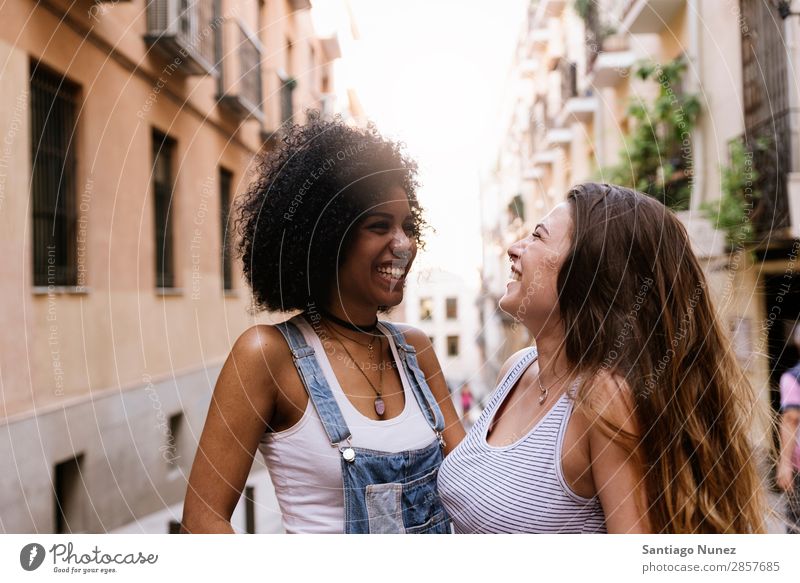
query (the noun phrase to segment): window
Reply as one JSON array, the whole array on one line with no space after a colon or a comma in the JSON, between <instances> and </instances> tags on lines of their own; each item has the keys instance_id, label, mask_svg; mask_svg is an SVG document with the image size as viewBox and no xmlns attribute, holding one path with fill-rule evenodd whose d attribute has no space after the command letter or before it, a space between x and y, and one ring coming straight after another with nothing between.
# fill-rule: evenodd
<instances>
[{"instance_id":1,"label":"window","mask_svg":"<svg viewBox=\"0 0 800 583\"><path fill-rule=\"evenodd\" d=\"M83 522L84 510L84 504L86 497L81 473L83 462L83 453L57 464L54 468L53 479L55 514L54 519L54 532L58 534L80 532L85 530Z\"/></svg>"},{"instance_id":2,"label":"window","mask_svg":"<svg viewBox=\"0 0 800 583\"><path fill-rule=\"evenodd\" d=\"M433 316L433 299L428 297L429 298L420 298L420 320L432 320Z\"/></svg>"},{"instance_id":3,"label":"window","mask_svg":"<svg viewBox=\"0 0 800 583\"><path fill-rule=\"evenodd\" d=\"M34 286L77 285L77 267L76 158L75 153L78 104L80 88L59 74L51 72L37 63L32 63L30 81L32 163L31 178Z\"/></svg>"},{"instance_id":4,"label":"window","mask_svg":"<svg viewBox=\"0 0 800 583\"><path fill-rule=\"evenodd\" d=\"M183 413L177 413L169 417L169 433L166 437L166 442L163 449L163 458L171 469L178 470L178 461L180 458L179 451L179 440L183 423Z\"/></svg>"},{"instance_id":5,"label":"window","mask_svg":"<svg viewBox=\"0 0 800 583\"><path fill-rule=\"evenodd\" d=\"M283 124L291 123L294 114L293 103L293 92L297 85L296 79L292 76L294 55L293 46L291 41L287 40L286 45L286 77L281 79L280 99L281 107L281 119Z\"/></svg>"},{"instance_id":6,"label":"window","mask_svg":"<svg viewBox=\"0 0 800 583\"><path fill-rule=\"evenodd\" d=\"M513 198L509 203L508 208L508 212L510 216L510 220L513 222L517 217L521 222L525 222L525 207L523 199L521 194L516 194Z\"/></svg>"},{"instance_id":7,"label":"window","mask_svg":"<svg viewBox=\"0 0 800 583\"><path fill-rule=\"evenodd\" d=\"M153 163L152 175L155 213L156 286L160 288L170 288L175 287L173 247L173 237L171 225L170 210L173 193L173 177L172 172L175 141L154 129L152 137Z\"/></svg>"},{"instance_id":8,"label":"window","mask_svg":"<svg viewBox=\"0 0 800 583\"><path fill-rule=\"evenodd\" d=\"M457 298L446 298L446 319L457 319L458 315L457 314L458 310Z\"/></svg>"},{"instance_id":9,"label":"window","mask_svg":"<svg viewBox=\"0 0 800 583\"><path fill-rule=\"evenodd\" d=\"M229 221L230 214L231 192L231 187L233 180L233 174L224 168L220 168L220 198L221 220L221 263L223 290L229 290L233 289L232 273L232 262L230 245L231 241Z\"/></svg>"},{"instance_id":10,"label":"window","mask_svg":"<svg viewBox=\"0 0 800 583\"><path fill-rule=\"evenodd\" d=\"M447 355L450 357L457 357L459 354L459 336L447 336Z\"/></svg>"}]
</instances>

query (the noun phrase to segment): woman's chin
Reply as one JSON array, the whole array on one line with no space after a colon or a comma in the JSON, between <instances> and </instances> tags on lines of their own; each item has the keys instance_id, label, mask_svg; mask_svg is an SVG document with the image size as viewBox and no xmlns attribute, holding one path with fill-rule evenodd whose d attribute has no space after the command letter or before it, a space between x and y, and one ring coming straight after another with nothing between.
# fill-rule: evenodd
<instances>
[{"instance_id":1,"label":"woman's chin","mask_svg":"<svg viewBox=\"0 0 800 583\"><path fill-rule=\"evenodd\" d=\"M504 312L512 317L517 318L518 313L519 309L519 301L515 298L515 294L509 294L507 291L500 299L498 303L498 307Z\"/></svg>"},{"instance_id":2,"label":"woman's chin","mask_svg":"<svg viewBox=\"0 0 800 583\"><path fill-rule=\"evenodd\" d=\"M404 298L404 290L403 286L398 286L398 288L390 292L385 292L378 294L377 300L379 305L391 308L400 304Z\"/></svg>"}]
</instances>

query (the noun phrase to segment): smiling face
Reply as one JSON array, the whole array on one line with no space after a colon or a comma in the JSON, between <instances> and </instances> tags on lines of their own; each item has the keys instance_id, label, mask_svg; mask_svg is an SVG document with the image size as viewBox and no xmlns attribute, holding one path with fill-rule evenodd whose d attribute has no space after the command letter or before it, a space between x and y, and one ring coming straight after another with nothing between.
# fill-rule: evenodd
<instances>
[{"instance_id":1,"label":"smiling face","mask_svg":"<svg viewBox=\"0 0 800 583\"><path fill-rule=\"evenodd\" d=\"M338 274L338 289L334 289L330 297L350 307L361 306L372 308L398 305L402 300L406 278L417 252L417 244L415 236L415 225L405 190L395 185L387 193L386 201L370 207L355 226L344 258L340 264Z\"/></svg>"},{"instance_id":2,"label":"smiling face","mask_svg":"<svg viewBox=\"0 0 800 583\"><path fill-rule=\"evenodd\" d=\"M548 325L559 322L557 281L559 270L570 247L573 227L571 211L568 203L561 203L545 216L529 236L513 244L507 252L511 261L511 277L504 295L499 302L499 308L524 324L534 336Z\"/></svg>"}]
</instances>

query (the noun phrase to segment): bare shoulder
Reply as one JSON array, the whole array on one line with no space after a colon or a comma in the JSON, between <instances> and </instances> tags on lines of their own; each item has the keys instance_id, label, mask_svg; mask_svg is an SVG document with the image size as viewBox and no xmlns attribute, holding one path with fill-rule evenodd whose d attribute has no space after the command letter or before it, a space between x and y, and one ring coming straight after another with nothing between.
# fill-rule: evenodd
<instances>
[{"instance_id":1,"label":"bare shoulder","mask_svg":"<svg viewBox=\"0 0 800 583\"><path fill-rule=\"evenodd\" d=\"M618 375L603 370L594 374L590 381L590 385L586 394L586 406L581 409L586 416L588 421L592 426L600 425L611 426L635 433L638 425L636 417L635 396L632 389L624 378Z\"/></svg>"},{"instance_id":2,"label":"bare shoulder","mask_svg":"<svg viewBox=\"0 0 800 583\"><path fill-rule=\"evenodd\" d=\"M270 325L255 325L244 331L235 342L226 363L226 376L235 376L244 390L255 389L273 388L286 365L292 363L289 347L278 329Z\"/></svg>"},{"instance_id":3,"label":"bare shoulder","mask_svg":"<svg viewBox=\"0 0 800 583\"><path fill-rule=\"evenodd\" d=\"M419 353L420 348L428 348L432 346L429 338L426 333L420 329L405 323L393 323L403 335L408 343L416 348Z\"/></svg>"},{"instance_id":4,"label":"bare shoulder","mask_svg":"<svg viewBox=\"0 0 800 583\"><path fill-rule=\"evenodd\" d=\"M498 385L502 380L508 373L514 365L516 363L527 353L531 350L531 347L526 347L511 355L504 363L501 368L497 380Z\"/></svg>"},{"instance_id":5,"label":"bare shoulder","mask_svg":"<svg viewBox=\"0 0 800 583\"><path fill-rule=\"evenodd\" d=\"M407 341L413 345L415 343L425 343L430 344L429 338L421 329L406 323L397 323L393 322L394 326L404 335Z\"/></svg>"},{"instance_id":6,"label":"bare shoulder","mask_svg":"<svg viewBox=\"0 0 800 583\"><path fill-rule=\"evenodd\" d=\"M267 364L277 358L286 355L289 349L281 333L274 326L261 324L250 327L239 336L231 350L231 354L248 361L256 362L261 361Z\"/></svg>"}]
</instances>

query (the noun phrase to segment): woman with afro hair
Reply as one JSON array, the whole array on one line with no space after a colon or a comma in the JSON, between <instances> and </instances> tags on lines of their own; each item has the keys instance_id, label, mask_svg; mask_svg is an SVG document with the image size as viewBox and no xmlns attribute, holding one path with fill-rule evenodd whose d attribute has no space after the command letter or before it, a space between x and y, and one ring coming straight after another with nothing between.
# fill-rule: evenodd
<instances>
[{"instance_id":1,"label":"woman with afro hair","mask_svg":"<svg viewBox=\"0 0 800 583\"><path fill-rule=\"evenodd\" d=\"M291 533L449 533L452 525L435 489L440 461L465 436L428 337L419 330L379 320L378 315L401 303L405 282L420 244L424 219L416 195L416 164L406 157L398 144L382 137L372 126L362 130L337 119L324 120L312 111L306 124L289 127L277 148L261 158L256 179L238 203L238 249L256 308L293 314L284 324L252 326L237 339L217 381L188 484L182 526L183 532L232 532L230 521L258 448L265 459L281 510L284 529Z\"/></svg>"}]
</instances>

